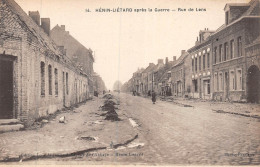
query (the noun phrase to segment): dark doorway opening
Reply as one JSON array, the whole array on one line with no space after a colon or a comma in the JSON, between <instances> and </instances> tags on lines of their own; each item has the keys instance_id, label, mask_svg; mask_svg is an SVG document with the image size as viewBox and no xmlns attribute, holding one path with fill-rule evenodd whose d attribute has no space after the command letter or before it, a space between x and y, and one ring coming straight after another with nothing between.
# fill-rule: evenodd
<instances>
[{"instance_id":1,"label":"dark doorway opening","mask_svg":"<svg viewBox=\"0 0 260 167\"><path fill-rule=\"evenodd\" d=\"M248 69L247 78L247 86L248 92L247 101L253 103L259 103L260 99L260 72L258 67L254 65L253 65Z\"/></svg>"},{"instance_id":2,"label":"dark doorway opening","mask_svg":"<svg viewBox=\"0 0 260 167\"><path fill-rule=\"evenodd\" d=\"M14 114L13 116L13 61L7 60L0 60L0 119L9 119L13 118Z\"/></svg>"},{"instance_id":3,"label":"dark doorway opening","mask_svg":"<svg viewBox=\"0 0 260 167\"><path fill-rule=\"evenodd\" d=\"M65 73L63 71L63 105L65 108Z\"/></svg>"},{"instance_id":4,"label":"dark doorway opening","mask_svg":"<svg viewBox=\"0 0 260 167\"><path fill-rule=\"evenodd\" d=\"M229 73L227 72L223 73L226 74L223 76L225 77L224 80L225 78L224 82L225 80L224 85L224 97L225 99L223 100L227 100L229 97Z\"/></svg>"}]
</instances>

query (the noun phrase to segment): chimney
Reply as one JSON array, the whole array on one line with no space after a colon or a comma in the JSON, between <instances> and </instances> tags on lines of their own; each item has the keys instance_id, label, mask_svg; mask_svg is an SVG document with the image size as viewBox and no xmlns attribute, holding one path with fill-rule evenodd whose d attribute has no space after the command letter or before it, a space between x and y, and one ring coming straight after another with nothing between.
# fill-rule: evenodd
<instances>
[{"instance_id":1,"label":"chimney","mask_svg":"<svg viewBox=\"0 0 260 167\"><path fill-rule=\"evenodd\" d=\"M38 11L29 11L29 15L34 21L39 27L40 25L40 15Z\"/></svg>"},{"instance_id":2,"label":"chimney","mask_svg":"<svg viewBox=\"0 0 260 167\"><path fill-rule=\"evenodd\" d=\"M197 45L201 42L198 41L198 36L197 39L195 43L195 45Z\"/></svg>"},{"instance_id":3,"label":"chimney","mask_svg":"<svg viewBox=\"0 0 260 167\"><path fill-rule=\"evenodd\" d=\"M186 52L186 50L181 50L181 55L185 54Z\"/></svg>"},{"instance_id":4,"label":"chimney","mask_svg":"<svg viewBox=\"0 0 260 167\"><path fill-rule=\"evenodd\" d=\"M163 64L163 59L158 59L158 64Z\"/></svg>"},{"instance_id":5,"label":"chimney","mask_svg":"<svg viewBox=\"0 0 260 167\"><path fill-rule=\"evenodd\" d=\"M166 57L165 62L167 65L168 63L168 57Z\"/></svg>"},{"instance_id":6,"label":"chimney","mask_svg":"<svg viewBox=\"0 0 260 167\"><path fill-rule=\"evenodd\" d=\"M61 25L61 28L64 32L65 30L65 25Z\"/></svg>"},{"instance_id":7,"label":"chimney","mask_svg":"<svg viewBox=\"0 0 260 167\"><path fill-rule=\"evenodd\" d=\"M46 34L50 35L50 18L41 18L41 26Z\"/></svg>"},{"instance_id":8,"label":"chimney","mask_svg":"<svg viewBox=\"0 0 260 167\"><path fill-rule=\"evenodd\" d=\"M152 66L153 64L154 63L149 63L149 66Z\"/></svg>"},{"instance_id":9,"label":"chimney","mask_svg":"<svg viewBox=\"0 0 260 167\"><path fill-rule=\"evenodd\" d=\"M173 56L173 61L176 61L176 56Z\"/></svg>"}]
</instances>

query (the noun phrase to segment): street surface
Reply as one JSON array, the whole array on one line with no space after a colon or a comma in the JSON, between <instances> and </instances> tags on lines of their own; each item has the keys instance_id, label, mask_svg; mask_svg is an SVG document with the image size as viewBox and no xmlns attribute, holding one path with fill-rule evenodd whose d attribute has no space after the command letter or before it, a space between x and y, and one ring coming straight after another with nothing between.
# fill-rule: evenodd
<instances>
[{"instance_id":1,"label":"street surface","mask_svg":"<svg viewBox=\"0 0 260 167\"><path fill-rule=\"evenodd\" d=\"M151 99L120 93L122 94L114 94L119 97L120 105L118 112L119 117L124 119L121 121L109 123L109 128L105 131L99 130L94 134L102 140L102 134L110 134L105 141L104 146L108 146L106 149L85 153L79 156L73 156L62 158L42 159L24 162L28 164L60 164L66 164L70 162L73 164L135 164L158 165L260 165L260 130L259 132L260 123L260 119L237 115L215 112L209 107L198 106L190 107L175 104L174 102L169 102L157 100L156 104L152 104ZM125 141L138 133L138 138L128 144L115 149L108 147L110 140L115 141L119 139ZM89 103L93 106L89 112L93 114L99 111L95 110L100 104L102 100L99 98L91 102L87 102L82 108L88 108ZM128 132L132 134L123 138L119 136L125 136ZM77 120L75 115L71 121ZM86 134L92 135L91 130ZM80 116L88 116L86 113ZM108 124L104 122L105 128ZM240 104L243 105L251 105L249 104ZM72 138L76 137L71 134ZM96 118L100 120L100 116ZM126 124L130 125L130 129Z\"/></svg>"},{"instance_id":2,"label":"street surface","mask_svg":"<svg viewBox=\"0 0 260 167\"><path fill-rule=\"evenodd\" d=\"M133 119L139 126L134 128L140 136L135 142L145 145L141 147L121 149L111 151L102 150L95 153L110 153L109 157L93 156L88 156L78 159L84 161L91 161L95 160L102 164L107 164L107 161L117 164L148 164L171 165L176 164L185 165L189 164L196 165L260 165L260 130L259 132L260 123L259 119L241 116L213 112L210 108L200 107L183 107L170 102L157 101L154 105L150 99L120 93L121 108L122 112L126 113L127 117ZM130 156L133 152L136 156Z\"/></svg>"}]
</instances>

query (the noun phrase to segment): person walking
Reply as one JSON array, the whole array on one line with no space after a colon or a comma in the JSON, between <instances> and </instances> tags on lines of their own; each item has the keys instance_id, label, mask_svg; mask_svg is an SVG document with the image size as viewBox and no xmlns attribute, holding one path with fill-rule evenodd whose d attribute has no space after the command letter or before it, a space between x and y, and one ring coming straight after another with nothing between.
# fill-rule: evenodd
<instances>
[{"instance_id":1,"label":"person walking","mask_svg":"<svg viewBox=\"0 0 260 167\"><path fill-rule=\"evenodd\" d=\"M156 101L156 94L153 90L152 93L152 101L154 105Z\"/></svg>"}]
</instances>

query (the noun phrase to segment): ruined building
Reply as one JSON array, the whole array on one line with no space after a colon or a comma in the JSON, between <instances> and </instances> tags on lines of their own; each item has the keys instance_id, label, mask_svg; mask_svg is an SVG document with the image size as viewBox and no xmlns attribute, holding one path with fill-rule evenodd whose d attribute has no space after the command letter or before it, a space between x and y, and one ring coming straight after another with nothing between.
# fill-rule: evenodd
<instances>
[{"instance_id":1,"label":"ruined building","mask_svg":"<svg viewBox=\"0 0 260 167\"><path fill-rule=\"evenodd\" d=\"M30 125L35 119L52 113L63 108L85 100L89 97L89 74L92 71L92 66L89 66L89 72L78 66L75 66L73 61L67 56L62 48L57 45L50 37L50 18L40 18L39 12L29 12L29 17L16 2L12 0L0 0L0 93L0 119L18 119Z\"/></svg>"}]
</instances>

